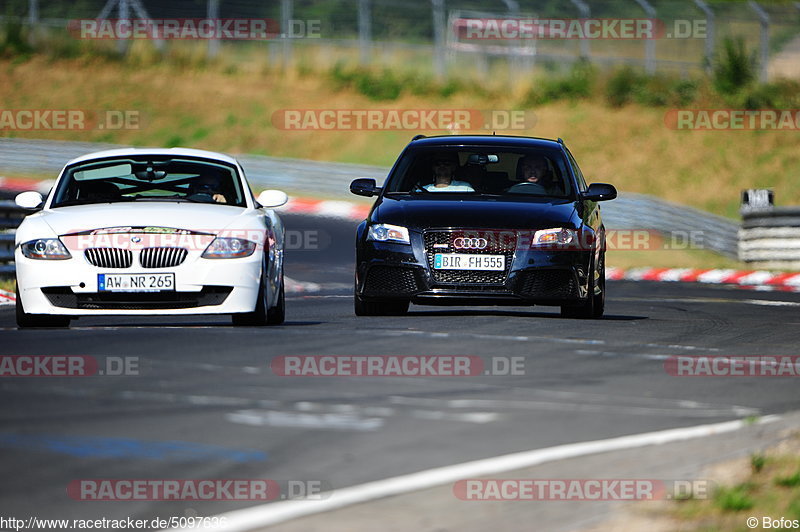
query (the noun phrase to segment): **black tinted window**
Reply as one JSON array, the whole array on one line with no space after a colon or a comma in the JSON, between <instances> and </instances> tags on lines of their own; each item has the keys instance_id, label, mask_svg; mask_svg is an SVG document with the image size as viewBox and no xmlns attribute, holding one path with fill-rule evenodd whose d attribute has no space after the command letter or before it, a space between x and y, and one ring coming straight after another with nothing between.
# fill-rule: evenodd
<instances>
[{"instance_id":1,"label":"black tinted window","mask_svg":"<svg viewBox=\"0 0 800 532\"><path fill-rule=\"evenodd\" d=\"M54 207L82 204L136 201L186 201L223 204L244 207L246 203L236 168L221 163L189 159L152 160L141 158L119 159L89 162L69 168L59 183L52 205Z\"/></svg>"},{"instance_id":2,"label":"black tinted window","mask_svg":"<svg viewBox=\"0 0 800 532\"><path fill-rule=\"evenodd\" d=\"M496 149L457 148L445 149L427 148L408 151L399 162L386 187L387 193L441 194L445 196L452 194L567 197L572 194L566 161L559 150L529 150L502 148Z\"/></svg>"}]
</instances>

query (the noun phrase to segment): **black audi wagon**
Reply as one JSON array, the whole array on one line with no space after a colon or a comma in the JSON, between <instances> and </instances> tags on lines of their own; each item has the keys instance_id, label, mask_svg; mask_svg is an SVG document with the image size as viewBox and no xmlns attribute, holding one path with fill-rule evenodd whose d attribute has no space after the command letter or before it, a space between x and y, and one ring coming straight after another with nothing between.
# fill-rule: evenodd
<instances>
[{"instance_id":1,"label":"black audi wagon","mask_svg":"<svg viewBox=\"0 0 800 532\"><path fill-rule=\"evenodd\" d=\"M598 202L616 198L617 192L611 184L595 183L587 186L579 166L563 141L513 136L449 136L427 137L417 136L404 148L382 187L378 187L374 179L357 179L350 184L352 194L377 198L369 214L357 229L354 303L356 315L396 315L406 313L410 303L425 305L559 305L563 317L596 318L603 315L605 295L605 231Z\"/></svg>"}]
</instances>

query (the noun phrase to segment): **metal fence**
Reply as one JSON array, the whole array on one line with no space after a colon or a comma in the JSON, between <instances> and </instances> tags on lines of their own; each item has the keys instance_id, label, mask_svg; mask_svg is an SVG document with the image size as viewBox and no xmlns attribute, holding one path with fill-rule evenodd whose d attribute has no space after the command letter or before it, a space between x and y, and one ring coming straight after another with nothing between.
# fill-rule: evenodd
<instances>
[{"instance_id":1,"label":"metal fence","mask_svg":"<svg viewBox=\"0 0 800 532\"><path fill-rule=\"evenodd\" d=\"M762 81L770 77L800 75L800 2L760 4L756 2L706 2L702 0L465 0L341 0L258 2L251 0L173 0L165 3L152 0L79 0L75 1L1 0L0 15L46 32L64 30L70 20L106 18L111 19L144 18L160 19L239 18L273 18L282 32L267 42L224 42L225 49L254 49L276 64L330 65L340 60L375 66L403 67L444 76L485 75L500 67L519 75L536 66L555 68L584 58L600 66L637 65L649 71L670 71L684 74L707 70L723 38L731 36L743 37L749 50L757 50ZM542 20L633 20L650 19L658 22L658 38L543 38L515 41L491 39L464 40L457 29L464 18ZM206 53L212 57L222 50L219 40L209 40ZM176 40L158 45L177 46Z\"/></svg>"}]
</instances>

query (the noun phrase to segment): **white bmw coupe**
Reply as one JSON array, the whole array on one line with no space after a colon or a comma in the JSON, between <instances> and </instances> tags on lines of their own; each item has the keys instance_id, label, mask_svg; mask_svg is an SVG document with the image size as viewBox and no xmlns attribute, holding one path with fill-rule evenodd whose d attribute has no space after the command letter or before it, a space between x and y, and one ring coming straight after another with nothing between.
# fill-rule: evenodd
<instances>
[{"instance_id":1,"label":"white bmw coupe","mask_svg":"<svg viewBox=\"0 0 800 532\"><path fill-rule=\"evenodd\" d=\"M75 317L91 315L157 315L230 314L235 325L267 325L283 323L285 314L283 265L284 227L278 215L272 209L287 202L286 193L270 189L254 198L239 162L228 156L206 151L174 148L170 149L123 149L97 152L74 159L65 165L46 200L36 192L22 192L15 200L22 207L40 210L26 217L16 232L15 253L17 289L16 317L19 327L65 327Z\"/></svg>"}]
</instances>

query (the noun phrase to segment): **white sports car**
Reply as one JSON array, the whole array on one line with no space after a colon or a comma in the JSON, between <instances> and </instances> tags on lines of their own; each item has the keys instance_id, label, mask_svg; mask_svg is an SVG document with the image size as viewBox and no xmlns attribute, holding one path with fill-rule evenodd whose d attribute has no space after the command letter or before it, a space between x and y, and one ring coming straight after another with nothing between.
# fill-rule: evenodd
<instances>
[{"instance_id":1,"label":"white sports car","mask_svg":"<svg viewBox=\"0 0 800 532\"><path fill-rule=\"evenodd\" d=\"M154 315L231 314L235 325L281 324L284 320L283 224L273 209L288 201L285 192L266 190L255 199L237 160L218 153L174 147L170 149L124 149L96 152L75 159L66 164L45 201L38 192L24 192L15 198L20 207L42 209L26 217L17 230L15 255L17 287L16 316L19 327L63 327L80 315Z\"/></svg>"}]
</instances>

